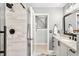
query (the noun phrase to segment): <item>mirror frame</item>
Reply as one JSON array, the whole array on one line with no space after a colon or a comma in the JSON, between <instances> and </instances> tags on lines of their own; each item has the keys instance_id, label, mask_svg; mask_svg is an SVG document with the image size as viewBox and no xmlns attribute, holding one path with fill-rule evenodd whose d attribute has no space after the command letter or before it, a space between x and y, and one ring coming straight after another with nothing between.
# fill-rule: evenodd
<instances>
[{"instance_id":1,"label":"mirror frame","mask_svg":"<svg viewBox=\"0 0 79 59\"><path fill-rule=\"evenodd\" d=\"M65 24L66 26L65 19L66 17L74 13L73 11L73 13L69 13L63 16L63 24L64 34L67 35L72 36L74 39L74 35L76 38L77 35L73 33L67 33L65 29Z\"/></svg>"}]
</instances>

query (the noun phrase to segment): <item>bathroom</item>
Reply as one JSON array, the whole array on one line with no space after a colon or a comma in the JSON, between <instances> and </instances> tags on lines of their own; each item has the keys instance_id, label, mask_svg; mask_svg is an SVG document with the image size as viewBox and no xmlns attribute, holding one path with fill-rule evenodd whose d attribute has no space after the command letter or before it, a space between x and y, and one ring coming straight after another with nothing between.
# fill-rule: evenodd
<instances>
[{"instance_id":1,"label":"bathroom","mask_svg":"<svg viewBox=\"0 0 79 59\"><path fill-rule=\"evenodd\" d=\"M79 40L78 39L79 37L78 30L79 32L78 28L79 20L78 22L79 14L79 3L0 3L0 56L78 56L79 54L79 43L78 45Z\"/></svg>"}]
</instances>

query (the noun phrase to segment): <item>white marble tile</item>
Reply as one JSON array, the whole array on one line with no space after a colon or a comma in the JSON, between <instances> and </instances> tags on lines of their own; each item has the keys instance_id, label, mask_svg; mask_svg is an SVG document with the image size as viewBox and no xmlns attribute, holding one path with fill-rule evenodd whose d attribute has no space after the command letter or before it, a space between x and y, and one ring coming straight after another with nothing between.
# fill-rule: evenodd
<instances>
[{"instance_id":1,"label":"white marble tile","mask_svg":"<svg viewBox=\"0 0 79 59\"><path fill-rule=\"evenodd\" d=\"M22 56L20 55L24 56L22 55L27 55L27 14L25 9L23 9L21 5L17 3L16 4L15 3L13 7L14 11L15 12L11 12L6 6L6 18L7 32L7 55L10 56L8 55L16 56L20 56L18 55ZM9 31L11 28L15 29L15 34L11 35L9 32Z\"/></svg>"}]
</instances>

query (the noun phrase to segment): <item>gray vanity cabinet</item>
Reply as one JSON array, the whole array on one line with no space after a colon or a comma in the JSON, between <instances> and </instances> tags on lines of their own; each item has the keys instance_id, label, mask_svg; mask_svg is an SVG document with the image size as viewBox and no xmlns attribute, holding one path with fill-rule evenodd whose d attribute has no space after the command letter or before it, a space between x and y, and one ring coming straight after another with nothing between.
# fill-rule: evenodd
<instances>
[{"instance_id":1,"label":"gray vanity cabinet","mask_svg":"<svg viewBox=\"0 0 79 59\"><path fill-rule=\"evenodd\" d=\"M58 40L56 39L54 39L54 49L56 56L59 56L60 54L60 46L58 46Z\"/></svg>"},{"instance_id":2,"label":"gray vanity cabinet","mask_svg":"<svg viewBox=\"0 0 79 59\"><path fill-rule=\"evenodd\" d=\"M54 49L56 56L67 56L67 47L62 43L56 39L53 40L55 40L54 45L55 45Z\"/></svg>"},{"instance_id":3,"label":"gray vanity cabinet","mask_svg":"<svg viewBox=\"0 0 79 59\"><path fill-rule=\"evenodd\" d=\"M60 41L60 55L63 56L67 56L67 55L68 51L67 53L68 49L67 46L66 46L62 43Z\"/></svg>"},{"instance_id":4,"label":"gray vanity cabinet","mask_svg":"<svg viewBox=\"0 0 79 59\"><path fill-rule=\"evenodd\" d=\"M78 56L77 51L75 51L70 48L64 44L60 42L60 46L57 46L57 48L58 48L56 52L57 52L57 56L77 56L77 54Z\"/></svg>"},{"instance_id":5,"label":"gray vanity cabinet","mask_svg":"<svg viewBox=\"0 0 79 59\"><path fill-rule=\"evenodd\" d=\"M77 56L77 51L75 51L62 43L61 44L61 53L60 51L61 56Z\"/></svg>"},{"instance_id":6,"label":"gray vanity cabinet","mask_svg":"<svg viewBox=\"0 0 79 59\"><path fill-rule=\"evenodd\" d=\"M60 39L56 37L54 37L54 47L55 55L58 56L79 56L79 40L77 40L77 51L74 50L65 44L64 42L60 41ZM79 38L78 34L77 37L78 38ZM63 38L63 40L64 40L64 39Z\"/></svg>"},{"instance_id":7,"label":"gray vanity cabinet","mask_svg":"<svg viewBox=\"0 0 79 59\"><path fill-rule=\"evenodd\" d=\"M77 56L77 51L75 51L70 48L63 43L59 41L59 40L54 38L54 49L56 56Z\"/></svg>"},{"instance_id":8,"label":"gray vanity cabinet","mask_svg":"<svg viewBox=\"0 0 79 59\"><path fill-rule=\"evenodd\" d=\"M79 56L79 33L77 33L77 56Z\"/></svg>"}]
</instances>

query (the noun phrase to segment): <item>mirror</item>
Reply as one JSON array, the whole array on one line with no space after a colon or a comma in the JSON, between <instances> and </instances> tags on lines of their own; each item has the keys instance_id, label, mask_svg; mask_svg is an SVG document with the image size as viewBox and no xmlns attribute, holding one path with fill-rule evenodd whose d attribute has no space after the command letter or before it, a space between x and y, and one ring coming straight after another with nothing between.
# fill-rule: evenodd
<instances>
[{"instance_id":1,"label":"mirror","mask_svg":"<svg viewBox=\"0 0 79 59\"><path fill-rule=\"evenodd\" d=\"M78 32L76 32L77 28L77 24L76 13L72 13L72 14L65 16L63 20L64 20L64 34L67 34L65 33L70 34L74 34Z\"/></svg>"},{"instance_id":2,"label":"mirror","mask_svg":"<svg viewBox=\"0 0 79 59\"><path fill-rule=\"evenodd\" d=\"M67 29L67 33L73 33L73 28L72 24L69 24Z\"/></svg>"}]
</instances>

